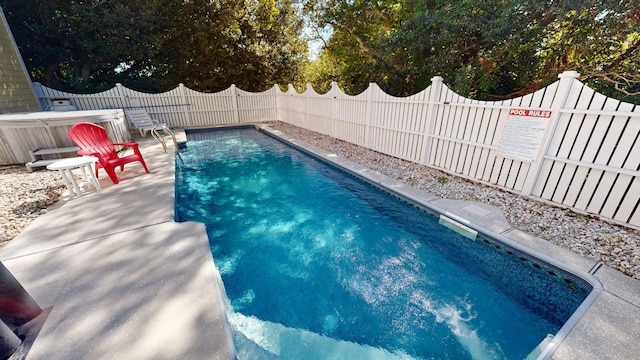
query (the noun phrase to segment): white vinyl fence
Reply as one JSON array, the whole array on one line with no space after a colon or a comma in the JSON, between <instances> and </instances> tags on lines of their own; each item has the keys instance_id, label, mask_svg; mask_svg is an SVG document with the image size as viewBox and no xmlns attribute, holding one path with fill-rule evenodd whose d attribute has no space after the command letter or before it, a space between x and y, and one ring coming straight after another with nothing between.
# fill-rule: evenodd
<instances>
[{"instance_id":1,"label":"white vinyl fence","mask_svg":"<svg viewBox=\"0 0 640 360\"><path fill-rule=\"evenodd\" d=\"M448 89L439 77L432 78L432 85L420 93L404 98L397 98L387 95L374 84L357 96L347 96L335 86L326 94L320 96L309 89L303 94L298 94L291 88L284 94L277 94L279 120L322 133L387 154L433 167L455 175L489 184L533 198L565 207L580 213L593 214L636 227L640 226L640 106L612 99L595 92L577 80L577 72L565 72L559 76L559 81L531 94L519 98L496 102L475 101L463 97Z\"/></svg>"},{"instance_id":2,"label":"white vinyl fence","mask_svg":"<svg viewBox=\"0 0 640 360\"><path fill-rule=\"evenodd\" d=\"M34 83L34 89L44 110L51 107L53 99L70 99L72 104L79 110L92 110L118 108L123 109L130 108L135 103L140 104L153 118L165 123L169 126L178 128L207 126L236 123L271 121L276 118L275 95L276 87L261 93L246 92L233 86L225 90L217 93L202 93L187 88L182 84L168 92L153 94L135 91L118 84L113 88L104 92L92 94L77 94L63 92L49 88L38 83Z\"/></svg>"},{"instance_id":3,"label":"white vinyl fence","mask_svg":"<svg viewBox=\"0 0 640 360\"><path fill-rule=\"evenodd\" d=\"M55 98L68 98L80 110L129 107L131 99L139 101L152 116L172 127L194 127L278 120L321 133L390 155L429 166L453 174L567 208L580 213L596 215L636 228L640 227L640 106L616 100L595 92L577 80L577 72L566 72L559 75L559 80L543 89L522 97L498 102L477 101L462 97L446 87L441 77L433 77L431 86L417 94L402 98L390 96L373 83L361 94L354 96L346 95L334 84L327 94L317 94L310 86L300 95L291 85L285 93L276 86L262 93L248 93L233 86L222 92L211 94L200 93L181 86L167 93L151 94L136 92L119 85L104 93L84 95L65 93L34 84L44 108Z\"/></svg>"}]
</instances>

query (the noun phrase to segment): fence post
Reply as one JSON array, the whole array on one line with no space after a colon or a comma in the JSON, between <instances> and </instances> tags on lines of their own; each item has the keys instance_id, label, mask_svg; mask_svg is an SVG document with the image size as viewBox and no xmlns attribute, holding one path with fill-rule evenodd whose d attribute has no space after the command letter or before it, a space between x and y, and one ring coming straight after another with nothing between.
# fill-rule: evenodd
<instances>
[{"instance_id":1,"label":"fence post","mask_svg":"<svg viewBox=\"0 0 640 360\"><path fill-rule=\"evenodd\" d=\"M561 114L560 110L564 108L569 95L572 89L572 86L580 74L575 71L566 71L558 75L559 82L555 97L551 106L552 114L543 138L541 149L538 154L534 163L532 163L523 186L522 195L529 196L532 194L539 177L545 155L546 155L552 139L558 125L558 121Z\"/></svg>"},{"instance_id":2,"label":"fence post","mask_svg":"<svg viewBox=\"0 0 640 360\"><path fill-rule=\"evenodd\" d=\"M311 87L312 89L311 84L307 83L306 88L304 93L305 97L305 115L306 127L311 130L311 117L310 113L311 109L310 104L310 95L309 97L310 92L309 90Z\"/></svg>"},{"instance_id":3,"label":"fence post","mask_svg":"<svg viewBox=\"0 0 640 360\"><path fill-rule=\"evenodd\" d=\"M232 84L230 88L231 92L232 100L232 107L234 120L235 124L240 122L239 117L239 110L237 97L240 95L237 93L237 89L235 85L236 84Z\"/></svg>"},{"instance_id":4,"label":"fence post","mask_svg":"<svg viewBox=\"0 0 640 360\"><path fill-rule=\"evenodd\" d=\"M339 88L337 82L336 83L335 81L331 83L331 88L330 92L331 96L331 124L330 129L331 127L331 132L330 136L334 138L336 138L336 117L338 100L337 99Z\"/></svg>"},{"instance_id":5,"label":"fence post","mask_svg":"<svg viewBox=\"0 0 640 360\"><path fill-rule=\"evenodd\" d=\"M365 90L366 94L365 122L365 132L364 147L371 149L370 131L371 125L371 112L374 87L377 88L377 85L374 83L369 83L369 87Z\"/></svg>"},{"instance_id":6,"label":"fence post","mask_svg":"<svg viewBox=\"0 0 640 360\"><path fill-rule=\"evenodd\" d=\"M272 89L273 95L273 104L275 116L274 120L279 121L280 121L279 116L279 104L278 97L280 92L279 85L277 84L276 83Z\"/></svg>"},{"instance_id":7,"label":"fence post","mask_svg":"<svg viewBox=\"0 0 640 360\"><path fill-rule=\"evenodd\" d=\"M122 108L126 108L131 106L130 102L128 100L128 96L126 93L125 89L121 83L116 83L116 86L117 92L120 98Z\"/></svg>"},{"instance_id":8,"label":"fence post","mask_svg":"<svg viewBox=\"0 0 640 360\"><path fill-rule=\"evenodd\" d=\"M431 80L431 84L429 88L428 108L426 116L427 123L425 128L425 132L423 136L424 150L422 156L421 163L425 165L429 165L429 161L432 143L433 141L431 136L435 131L435 125L438 113L443 85L443 78L440 76L434 76Z\"/></svg>"},{"instance_id":9,"label":"fence post","mask_svg":"<svg viewBox=\"0 0 640 360\"><path fill-rule=\"evenodd\" d=\"M190 104L187 100L186 90L184 85L183 83L179 83L179 91L184 110L183 111L185 118L187 126L191 126L192 125Z\"/></svg>"}]
</instances>

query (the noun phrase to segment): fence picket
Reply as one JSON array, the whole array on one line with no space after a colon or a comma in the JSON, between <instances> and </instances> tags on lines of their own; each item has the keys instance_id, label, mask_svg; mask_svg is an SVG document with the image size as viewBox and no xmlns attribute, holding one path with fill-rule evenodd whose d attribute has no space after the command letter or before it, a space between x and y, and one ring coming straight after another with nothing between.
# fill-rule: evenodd
<instances>
[{"instance_id":1,"label":"fence picket","mask_svg":"<svg viewBox=\"0 0 640 360\"><path fill-rule=\"evenodd\" d=\"M620 131L614 146L613 147L608 165L617 168L624 168L626 159L633 157L631 151L636 140L640 129L638 122L634 123L630 123L628 117L615 116L614 121L616 129ZM599 211L600 215L610 218L614 218L621 202L634 177L626 174L618 174L607 172L608 178L612 179L613 184L605 199L601 209ZM619 110L633 110L633 104L620 104Z\"/></svg>"},{"instance_id":2,"label":"fence picket","mask_svg":"<svg viewBox=\"0 0 640 360\"><path fill-rule=\"evenodd\" d=\"M608 129L602 139L601 145L595 160L595 164L609 165L610 160L614 150L625 124L621 119L611 116L605 116L598 121L606 121L609 125ZM601 174L598 185L586 209L587 212L600 213L602 210L605 202L617 178L618 174L606 171ZM603 109L608 110L616 110L620 101L608 98Z\"/></svg>"},{"instance_id":3,"label":"fence picket","mask_svg":"<svg viewBox=\"0 0 640 360\"><path fill-rule=\"evenodd\" d=\"M620 203L614 219L619 221L623 223L634 224L639 224L640 216L640 212L639 208L640 200L637 196L625 196ZM625 194L640 194L640 178L636 175L631 181L630 185Z\"/></svg>"}]
</instances>

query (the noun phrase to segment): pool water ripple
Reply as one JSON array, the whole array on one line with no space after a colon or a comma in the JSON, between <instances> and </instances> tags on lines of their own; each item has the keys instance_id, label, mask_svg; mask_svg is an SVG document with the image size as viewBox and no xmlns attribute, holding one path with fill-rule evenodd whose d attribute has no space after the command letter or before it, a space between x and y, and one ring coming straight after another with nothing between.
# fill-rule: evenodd
<instances>
[{"instance_id":1,"label":"pool water ripple","mask_svg":"<svg viewBox=\"0 0 640 360\"><path fill-rule=\"evenodd\" d=\"M573 289L567 283L549 275L484 241L473 241L439 224L437 219L363 182L252 129L237 129L202 133L191 136L184 152L185 164L177 164L176 183L176 216L178 221L199 221L206 224L214 259L223 279L231 307L229 319L236 332L237 346L254 346L262 358L296 359L305 351L304 359L328 359L336 351L348 352L351 358L370 358L374 352L383 358L524 359L549 334L556 333L589 292L581 287Z\"/></svg>"}]
</instances>

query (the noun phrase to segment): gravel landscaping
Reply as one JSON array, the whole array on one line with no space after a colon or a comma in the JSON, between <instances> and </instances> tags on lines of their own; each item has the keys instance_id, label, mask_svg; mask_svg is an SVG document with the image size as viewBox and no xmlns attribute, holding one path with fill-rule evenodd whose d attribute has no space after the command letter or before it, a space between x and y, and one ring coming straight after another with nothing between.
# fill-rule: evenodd
<instances>
[{"instance_id":1,"label":"gravel landscaping","mask_svg":"<svg viewBox=\"0 0 640 360\"><path fill-rule=\"evenodd\" d=\"M36 218L47 211L46 209L57 201L66 188L58 172L44 170L29 172L24 165L0 166L0 247L4 246L17 235Z\"/></svg>"}]
</instances>

